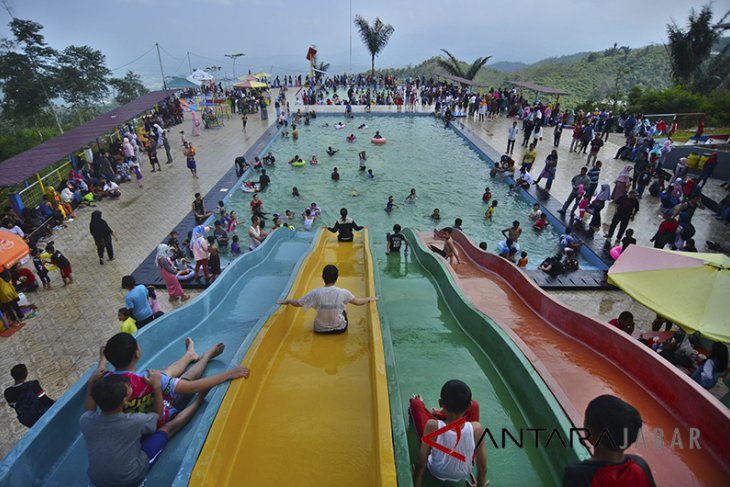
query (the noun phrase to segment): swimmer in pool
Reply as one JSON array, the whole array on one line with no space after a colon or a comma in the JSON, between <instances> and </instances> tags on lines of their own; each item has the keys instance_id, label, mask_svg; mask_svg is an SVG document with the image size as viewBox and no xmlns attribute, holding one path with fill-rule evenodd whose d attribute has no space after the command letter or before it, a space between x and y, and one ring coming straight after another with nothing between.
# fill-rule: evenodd
<instances>
[{"instance_id":1,"label":"swimmer in pool","mask_svg":"<svg viewBox=\"0 0 730 487\"><path fill-rule=\"evenodd\" d=\"M367 175L368 179L374 179L373 169L368 169L367 171Z\"/></svg>"},{"instance_id":2,"label":"swimmer in pool","mask_svg":"<svg viewBox=\"0 0 730 487\"><path fill-rule=\"evenodd\" d=\"M415 188L411 188L409 195L407 196L405 200L410 203L415 202L417 198L416 191L416 189Z\"/></svg>"},{"instance_id":3,"label":"swimmer in pool","mask_svg":"<svg viewBox=\"0 0 730 487\"><path fill-rule=\"evenodd\" d=\"M388 213L392 212L393 209L397 207L397 206L394 202L394 198L392 195L388 197L388 200L386 204L385 211Z\"/></svg>"},{"instance_id":4,"label":"swimmer in pool","mask_svg":"<svg viewBox=\"0 0 730 487\"><path fill-rule=\"evenodd\" d=\"M350 134L347 138L346 140L349 142L354 142L356 140L356 136L354 134Z\"/></svg>"},{"instance_id":5,"label":"swimmer in pool","mask_svg":"<svg viewBox=\"0 0 730 487\"><path fill-rule=\"evenodd\" d=\"M293 187L292 190L292 197L296 197L297 198L301 196L297 187Z\"/></svg>"},{"instance_id":6,"label":"swimmer in pool","mask_svg":"<svg viewBox=\"0 0 730 487\"><path fill-rule=\"evenodd\" d=\"M309 161L311 165L316 165L318 164L318 160L316 156L317 155L312 155L312 157L310 161Z\"/></svg>"},{"instance_id":7,"label":"swimmer in pool","mask_svg":"<svg viewBox=\"0 0 730 487\"><path fill-rule=\"evenodd\" d=\"M330 145L327 150L327 154L330 156L332 156L338 152L337 150L334 150Z\"/></svg>"},{"instance_id":8,"label":"swimmer in pool","mask_svg":"<svg viewBox=\"0 0 730 487\"><path fill-rule=\"evenodd\" d=\"M368 127L367 125L363 123L363 125L362 123L359 127L358 125L358 129L363 129Z\"/></svg>"},{"instance_id":9,"label":"swimmer in pool","mask_svg":"<svg viewBox=\"0 0 730 487\"><path fill-rule=\"evenodd\" d=\"M435 208L433 212L430 217L434 220L439 220L441 219L440 212L439 208Z\"/></svg>"},{"instance_id":10,"label":"swimmer in pool","mask_svg":"<svg viewBox=\"0 0 730 487\"><path fill-rule=\"evenodd\" d=\"M380 135L379 131L376 131L375 136L374 134L373 139L381 139L383 138L381 134Z\"/></svg>"}]
</instances>

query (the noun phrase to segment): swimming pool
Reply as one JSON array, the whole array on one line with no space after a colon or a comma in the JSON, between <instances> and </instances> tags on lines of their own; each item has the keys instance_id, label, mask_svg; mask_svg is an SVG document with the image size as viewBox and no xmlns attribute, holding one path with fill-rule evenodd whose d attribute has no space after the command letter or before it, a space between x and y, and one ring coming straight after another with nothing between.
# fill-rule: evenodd
<instances>
[{"instance_id":1,"label":"swimming pool","mask_svg":"<svg viewBox=\"0 0 730 487\"><path fill-rule=\"evenodd\" d=\"M333 225L341 207L347 207L350 215L359 224L368 226L374 243L384 249L385 235L395 223L423 230L451 225L457 217L462 218L464 231L477 242L486 241L490 251L495 251L498 242L504 239L500 230L511 226L513 220L519 220L523 228L519 243L527 253L532 268L557 251L559 234L550 227L541 233L534 231L528 216L532 205L516 193L509 193L508 185L501 177L491 178L485 158L471 147L464 138L432 117L409 116L360 115L350 121L338 116L318 116L309 126L299 125L299 140L278 137L269 148L277 159L275 167L266 168L273 182L260 196L265 203L265 212L282 214L288 208L298 217L307 205L314 201L323 209L322 217L315 224ZM237 210L240 226L238 231L242 244L246 243L251 194L236 190L227 203L227 210ZM498 205L493 219L485 220L484 215L488 205L482 202L481 197L487 185ZM297 153L307 162L315 154L320 164L296 168L286 164ZM358 152L367 150L367 167L373 170L374 179L368 179L367 173L359 171ZM371 144L370 139L377 129L387 140L387 144L378 146ZM397 207L389 215L384 210L389 195L394 196ZM412 187L417 190L418 199L413 203L406 203L405 199ZM339 182L332 181L329 176L335 166L342 176ZM441 220L437 222L429 218L435 208L441 210ZM347 123L347 128L337 130L332 127L338 120ZM302 198L291 197L293 185L299 189ZM333 156L328 156L326 152L328 145L339 151ZM345 139L352 132L358 139L350 144ZM368 128L358 130L357 126L366 123Z\"/></svg>"}]
</instances>

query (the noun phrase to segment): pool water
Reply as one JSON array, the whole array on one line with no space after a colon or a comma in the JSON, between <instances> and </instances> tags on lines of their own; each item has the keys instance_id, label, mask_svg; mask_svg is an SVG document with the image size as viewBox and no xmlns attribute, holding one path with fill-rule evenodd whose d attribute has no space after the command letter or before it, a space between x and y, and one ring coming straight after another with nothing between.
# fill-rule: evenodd
<instances>
[{"instance_id":1,"label":"pool water","mask_svg":"<svg viewBox=\"0 0 730 487\"><path fill-rule=\"evenodd\" d=\"M278 137L269 148L276 158L275 166L266 168L273 183L259 196L264 201L265 212L283 214L286 209L293 210L301 225L301 212L313 201L324 211L315 225L333 225L341 207L346 207L355 222L370 227L370 235L376 245L385 249L385 235L395 223L421 230L453 225L455 217L462 218L464 231L477 243L486 241L490 251L496 251L498 241L505 240L500 231L511 226L513 220L519 220L524 230L519 242L522 250L528 252L529 267L535 267L558 249L559 234L549 227L541 233L532 229L528 216L532 205L515 193L509 193L508 186L500 177L490 178L488 164L461 136L431 117L362 115L350 120L335 116L320 116L312 121L309 126L299 125L299 140ZM236 210L239 222L238 234L243 248L247 248L247 230L251 215L249 205L252 194L236 191L227 203L227 211ZM492 220L483 218L488 205L482 202L481 197L486 186L491 187L492 199L499 202ZM287 163L296 153L306 161L316 154L320 164L291 168ZM359 171L358 152L367 151L367 168L373 170L374 179L369 179L364 171ZM374 145L369 141L377 129L387 140L386 145ZM389 194L393 195L397 206L390 214L384 211ZM404 202L411 188L417 189L418 199L413 203ZM332 182L330 175L334 167L338 168L341 180ZM441 221L435 221L429 217L436 207L440 209ZM337 130L332 127L340 120L348 124L346 128ZM339 151L333 156L328 156L326 152L328 145ZM299 189L301 199L290 196L295 185ZM352 143L346 142L346 137L352 133L358 138ZM368 128L357 130L363 122ZM259 174L252 174L251 179L257 179Z\"/></svg>"}]
</instances>

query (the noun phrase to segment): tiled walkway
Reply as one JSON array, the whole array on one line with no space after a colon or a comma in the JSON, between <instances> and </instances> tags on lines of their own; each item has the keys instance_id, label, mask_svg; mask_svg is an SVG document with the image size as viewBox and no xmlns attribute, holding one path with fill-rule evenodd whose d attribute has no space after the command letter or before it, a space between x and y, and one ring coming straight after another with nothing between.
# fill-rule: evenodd
<instances>
[{"instance_id":1,"label":"tiled walkway","mask_svg":"<svg viewBox=\"0 0 730 487\"><path fill-rule=\"evenodd\" d=\"M93 241L87 230L91 209L78 210L78 219L52 237L58 247L70 260L74 269L74 284L62 288L58 274L52 274L54 290L32 293L29 299L39 307L38 317L28 320L28 325L9 338L0 338L0 386L10 386L9 368L20 361L27 364L32 378L38 378L50 396L56 398L93 365L99 346L118 329L117 309L123 305L123 293L120 286L122 276L132 272L152 249L189 211L194 192L206 193L231 167L235 157L245 152L265 130L273 119L273 112L266 123L257 116L249 117L246 134L241 131L240 120L234 117L221 129L205 130L200 137L190 137L190 120L170 131L175 161L172 166L163 165L162 173L149 173L149 166L144 165L144 189L138 189L132 182L122 185L123 196L120 200L100 202L96 205L120 240L115 243L115 261L99 266ZM599 319L609 319L625 309L632 310L641 324L651 320L652 314L621 292L588 291L579 293L553 292L555 297ZM560 150L560 165L552 193L560 198L568 194L569 181L584 160L567 152L566 137ZM0 457L4 456L25 431L7 408L0 418ZM652 199L646 199L635 225L640 243L646 244L659 220ZM506 144L507 120L502 119L483 126L467 122L482 137L500 151ZM192 179L181 154L178 131L185 130L197 149L199 179ZM704 242L707 234L720 241L728 240L728 231L717 232L710 226L715 222L706 211L697 215L698 242ZM612 160L602 159L607 162L602 180L612 181L622 164ZM538 147L538 168L547 153L552 130L548 129L546 139ZM613 136L602 152L603 157L615 153L618 136ZM159 295L164 310L170 308L163 290ZM340 107L317 107L319 111L341 111ZM394 108L382 107L383 112L395 112ZM517 147L514 155L519 158L522 149Z\"/></svg>"},{"instance_id":2,"label":"tiled walkway","mask_svg":"<svg viewBox=\"0 0 730 487\"><path fill-rule=\"evenodd\" d=\"M190 137L191 123L189 117L182 125L171 128L170 140L173 148L174 164L166 165L162 156L163 172L151 173L145 156L143 165L144 187L139 190L134 182L121 185L122 197L118 200L105 200L97 203L97 208L81 209L77 211L78 218L53 236L57 248L68 257L74 270L74 283L64 288L57 272L51 273L53 289L29 294L29 299L39 307L38 317L26 321L27 325L9 338L0 338L0 384L4 388L13 383L8 370L19 361L28 365L31 378L38 378L50 397L58 398L93 365L100 345L118 330L117 311L125 303L120 277L132 272L142 260L190 210L194 192L206 193L233 165L234 158L242 153L258 139L273 120L263 121L257 116L249 116L246 133L242 132L240 120L234 117L220 129L203 130L201 137ZM119 239L115 245L115 260L100 266L88 227L92 209L99 209ZM5 455L26 430L15 418L14 412L3 402L4 414L0 415L0 457ZM193 179L186 167L179 136L179 130L185 130L187 137L196 147L199 179ZM171 309L163 290L159 295L163 310Z\"/></svg>"}]
</instances>

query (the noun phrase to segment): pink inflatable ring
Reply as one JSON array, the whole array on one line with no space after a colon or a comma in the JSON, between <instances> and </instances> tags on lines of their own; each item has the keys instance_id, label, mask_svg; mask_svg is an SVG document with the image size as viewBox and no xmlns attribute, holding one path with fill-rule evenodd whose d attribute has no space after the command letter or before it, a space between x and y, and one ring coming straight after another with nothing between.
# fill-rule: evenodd
<instances>
[{"instance_id":1,"label":"pink inflatable ring","mask_svg":"<svg viewBox=\"0 0 730 487\"><path fill-rule=\"evenodd\" d=\"M372 138L371 141L372 144L381 145L385 144L388 141L384 138L380 138L378 139L376 138Z\"/></svg>"}]
</instances>

